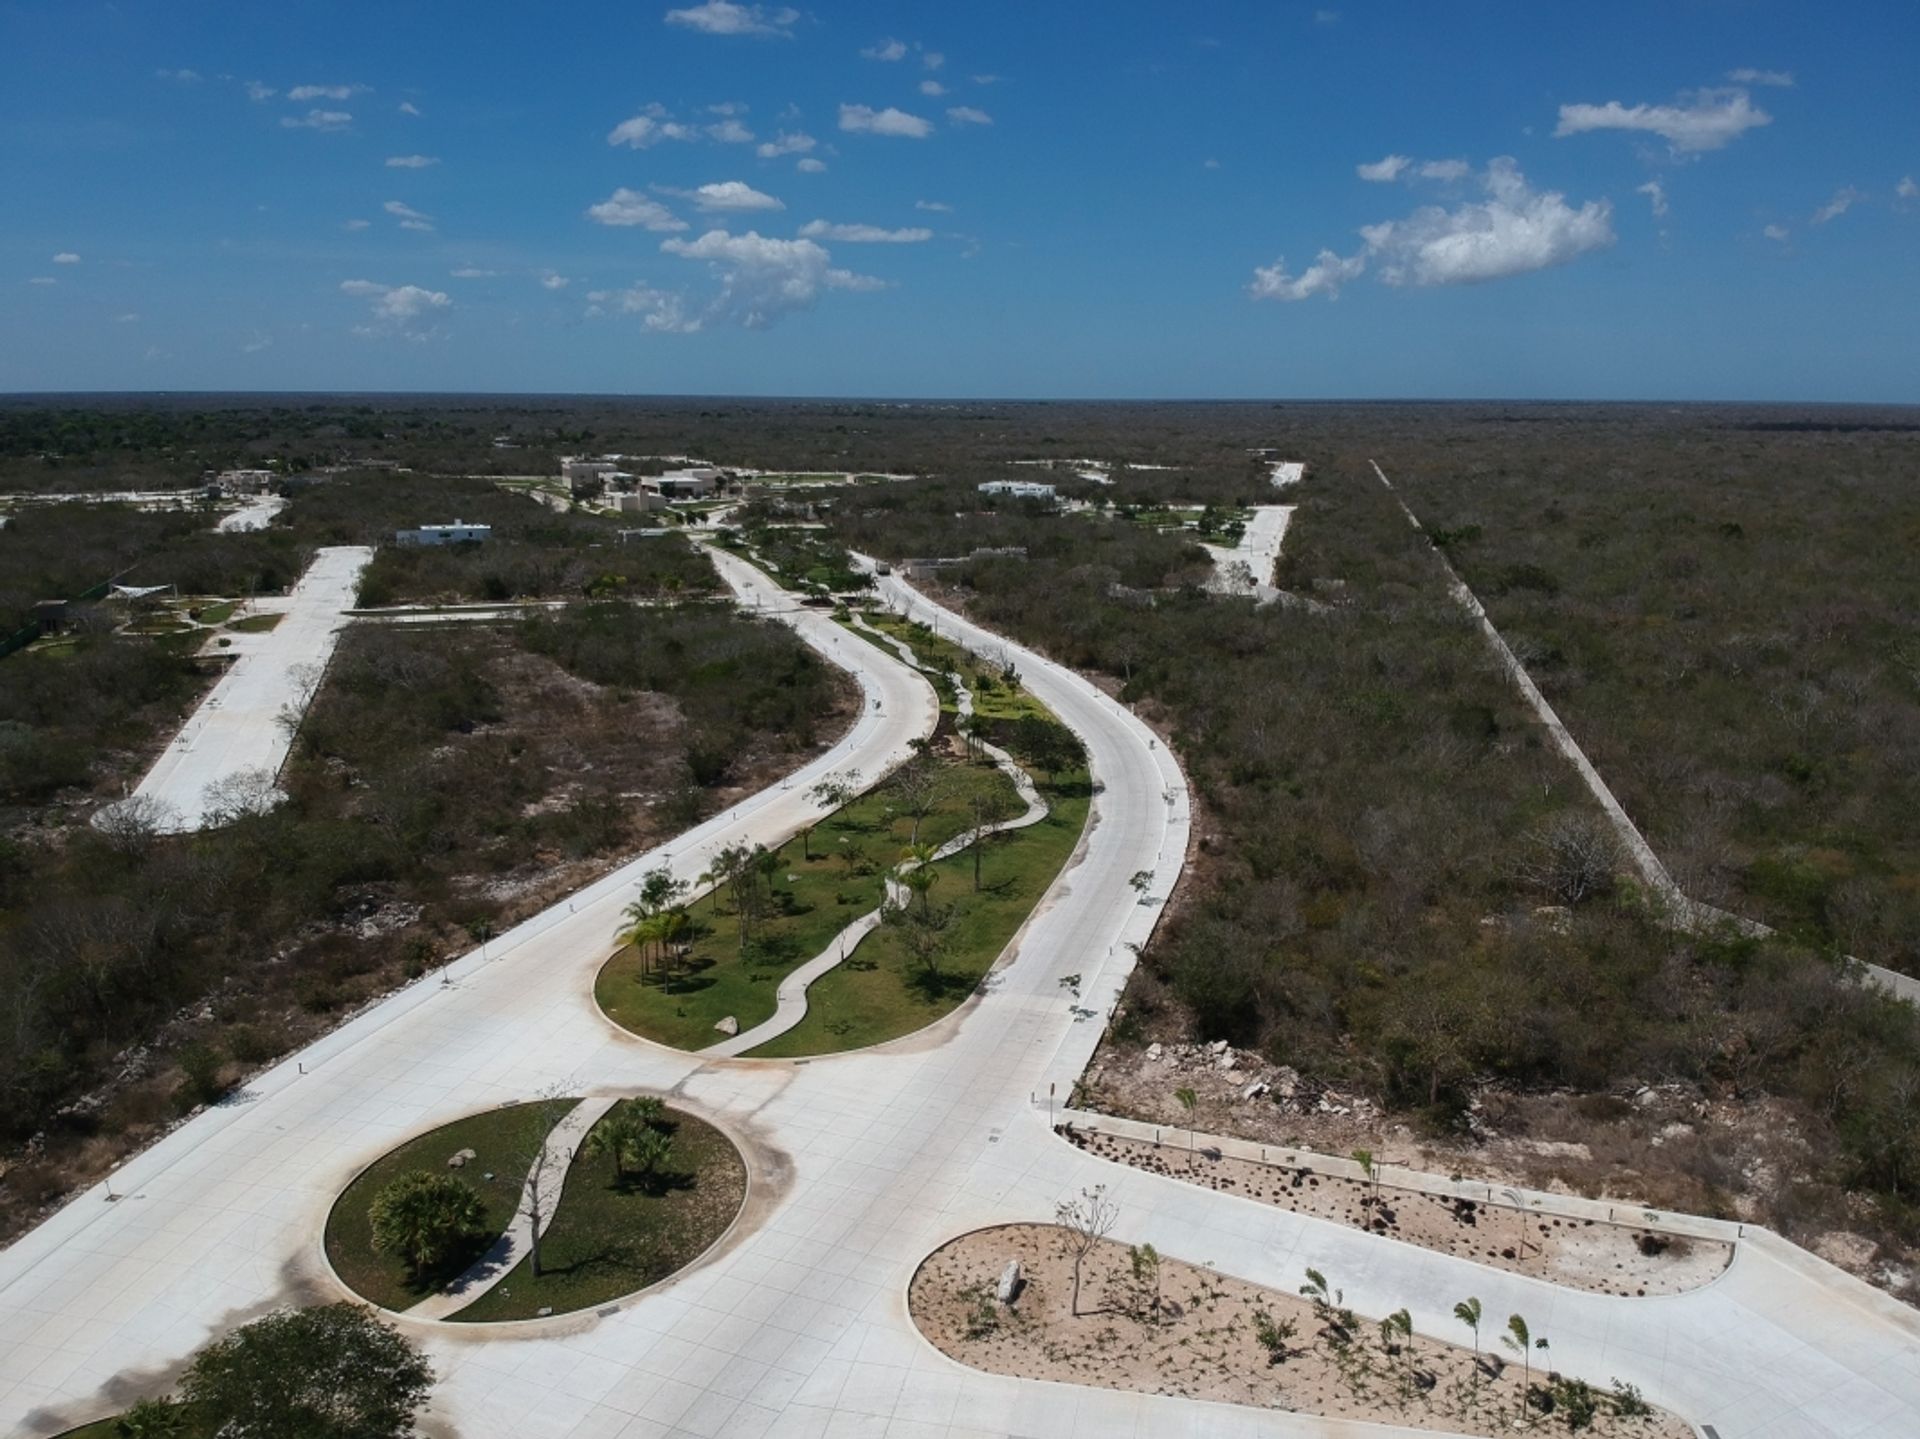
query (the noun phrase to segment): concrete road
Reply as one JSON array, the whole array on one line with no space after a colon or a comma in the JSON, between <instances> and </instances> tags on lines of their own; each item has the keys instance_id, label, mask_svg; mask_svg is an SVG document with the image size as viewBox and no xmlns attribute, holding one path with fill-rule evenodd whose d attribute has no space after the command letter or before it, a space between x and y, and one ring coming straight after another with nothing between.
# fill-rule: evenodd
<instances>
[{"instance_id":1,"label":"concrete road","mask_svg":"<svg viewBox=\"0 0 1920 1439\"><path fill-rule=\"evenodd\" d=\"M493 942L491 964L475 955L380 1004L126 1165L110 1201L96 1188L0 1255L0 1428L37 1436L121 1406L132 1391L113 1384L163 1374L210 1336L277 1301L340 1295L319 1248L329 1203L362 1165L424 1128L558 1084L588 1096L656 1089L726 1125L748 1148L753 1179L746 1218L715 1256L656 1290L589 1315L476 1329L399 1320L432 1355L438 1419L471 1439L599 1439L675 1435L1060 1436L1350 1436L1410 1433L1176 1399L998 1378L956 1366L921 1340L906 1314L905 1289L920 1259L946 1238L988 1223L1044 1219L1083 1186L1105 1182L1121 1204L1117 1237L1292 1291L1312 1263L1369 1316L1409 1306L1420 1334L1447 1334L1452 1302L1475 1293L1491 1315L1523 1312L1565 1370L1604 1383L1616 1375L1730 1439L1920 1434L1920 1344L1911 1313L1794 1251L1745 1244L1721 1281L1683 1297L1633 1301L1578 1293L1092 1158L1050 1132L1180 868L1189 830L1183 777L1144 725L1079 676L942 614L941 631L1010 655L1031 690L1084 738L1100 788L1084 844L981 995L928 1031L870 1051L804 1062L705 1060L621 1034L593 1008L590 985L634 881L656 862L691 877L716 845L745 837L774 845L794 831L812 779L853 764L872 776L933 722L932 697L919 677L813 611L795 611L750 568L716 554L725 576L858 674L870 701L855 732L787 785L764 792Z\"/></svg>"},{"instance_id":2,"label":"concrete road","mask_svg":"<svg viewBox=\"0 0 1920 1439\"><path fill-rule=\"evenodd\" d=\"M346 609L352 606L358 579L373 552L364 546L320 549L286 602L280 623L270 633L232 636L233 663L133 792L133 798L153 807L163 831L182 832L203 828L209 821L209 788L241 777L262 776L267 784L278 774L290 745L290 736L277 719L284 709L303 712L336 645ZM101 812L110 819L113 806Z\"/></svg>"}]
</instances>

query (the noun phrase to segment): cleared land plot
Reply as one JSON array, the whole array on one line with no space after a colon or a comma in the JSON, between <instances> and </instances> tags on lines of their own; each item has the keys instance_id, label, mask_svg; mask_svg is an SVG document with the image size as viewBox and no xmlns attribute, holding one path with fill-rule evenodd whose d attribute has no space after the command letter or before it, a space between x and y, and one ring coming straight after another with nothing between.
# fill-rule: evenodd
<instances>
[{"instance_id":1,"label":"cleared land plot","mask_svg":"<svg viewBox=\"0 0 1920 1439\"><path fill-rule=\"evenodd\" d=\"M283 713L301 714L337 642L344 610L352 605L356 584L372 553L361 546L322 549L294 589L285 612L273 630L248 647L208 695L134 791L133 799L155 806L161 830L181 833L205 827L211 821L209 789L249 774L277 776L293 740L290 729L279 721Z\"/></svg>"}]
</instances>

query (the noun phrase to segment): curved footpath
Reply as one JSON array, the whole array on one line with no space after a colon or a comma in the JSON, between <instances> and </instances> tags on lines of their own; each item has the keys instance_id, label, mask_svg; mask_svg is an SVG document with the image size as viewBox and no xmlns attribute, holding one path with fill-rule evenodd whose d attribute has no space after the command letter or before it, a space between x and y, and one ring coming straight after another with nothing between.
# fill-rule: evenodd
<instances>
[{"instance_id":1,"label":"curved footpath","mask_svg":"<svg viewBox=\"0 0 1920 1439\"><path fill-rule=\"evenodd\" d=\"M327 1206L359 1166L405 1137L487 1104L528 1097L558 1082L583 1095L676 1089L756 1141L754 1209L723 1253L642 1297L591 1315L510 1325L480 1337L409 1322L441 1376L433 1404L440 1424L471 1439L599 1439L663 1435L1116 1436L1360 1436L1415 1432L985 1375L952 1363L920 1338L906 1313L905 1289L920 1258L955 1233L1012 1220L1041 1220L1083 1186L1104 1182L1121 1206L1116 1237L1291 1291L1313 1264L1370 1316L1408 1305L1419 1333L1447 1333L1452 1302L1476 1293L1490 1314L1524 1313L1566 1371L1603 1382L1617 1376L1727 1439L1920 1434L1920 1346L1912 1313L1767 1236L1742 1244L1727 1275L1710 1287L1672 1298L1626 1301L1573 1292L1092 1158L1050 1131L1180 867L1188 826L1181 774L1144 725L1082 678L945 614L963 643L1012 653L1030 690L1082 736L1101 787L1083 846L983 995L929 1032L875 1050L795 1064L710 1060L631 1040L597 1015L590 989L626 892L653 855L512 933L491 966L463 960L451 992L428 980L376 1008L268 1076L231 1106L200 1117L126 1168L111 1205L95 1190L0 1256L0 1429L39 1436L124 1403L109 1381L177 1364L210 1334L279 1299L336 1294L317 1253ZM830 621L767 596L765 584L716 556L728 578L888 694L832 756L670 847L676 871L698 873L696 853L744 834L771 844L804 813L807 781L851 762L874 774L933 722L925 684L863 641L825 634ZM1155 875L1144 900L1128 884L1140 869ZM928 603L890 578L888 598ZM1070 1000L1059 981L1074 974L1085 1000Z\"/></svg>"}]
</instances>

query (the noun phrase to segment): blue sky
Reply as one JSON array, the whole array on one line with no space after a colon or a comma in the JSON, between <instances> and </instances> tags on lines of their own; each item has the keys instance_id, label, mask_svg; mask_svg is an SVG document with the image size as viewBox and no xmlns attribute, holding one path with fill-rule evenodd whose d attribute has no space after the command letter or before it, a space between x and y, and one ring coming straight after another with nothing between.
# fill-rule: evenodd
<instances>
[{"instance_id":1,"label":"blue sky","mask_svg":"<svg viewBox=\"0 0 1920 1439\"><path fill-rule=\"evenodd\" d=\"M307 389L887 395L1920 399L1920 9L1907 0L1832 5L1693 0L1584 6L1494 0L1292 3L681 4L359 3L51 0L0 4L0 389Z\"/></svg>"}]
</instances>

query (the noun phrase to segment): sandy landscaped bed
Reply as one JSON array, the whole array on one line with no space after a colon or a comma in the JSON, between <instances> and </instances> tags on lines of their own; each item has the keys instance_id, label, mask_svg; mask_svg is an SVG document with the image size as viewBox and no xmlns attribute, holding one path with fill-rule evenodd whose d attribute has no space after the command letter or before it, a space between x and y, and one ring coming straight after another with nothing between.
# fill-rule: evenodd
<instances>
[{"instance_id":1,"label":"sandy landscaped bed","mask_svg":"<svg viewBox=\"0 0 1920 1439\"><path fill-rule=\"evenodd\" d=\"M1146 1170L1405 1241L1440 1252L1585 1291L1628 1297L1677 1294L1717 1279L1731 1261L1732 1246L1722 1241L1673 1235L1629 1223L1612 1224L1525 1212L1504 1205L1447 1198L1380 1185L1377 1201L1367 1184L1277 1163L1265 1164L1188 1149L1174 1140L1161 1145L1083 1130L1066 1130L1067 1137L1089 1152ZM1622 1204L1621 1219L1637 1218L1642 1212Z\"/></svg>"},{"instance_id":2,"label":"sandy landscaped bed","mask_svg":"<svg viewBox=\"0 0 1920 1439\"><path fill-rule=\"evenodd\" d=\"M1129 1246L1101 1239L1083 1263L1079 1315L1074 1315L1072 1265L1057 1225L1016 1225L969 1232L932 1253L916 1274L908 1296L913 1319L930 1342L956 1361L988 1372L1470 1434L1502 1432L1521 1423L1522 1364L1494 1357L1507 1316L1484 1315L1480 1337L1483 1354L1421 1334L1385 1336L1378 1316L1344 1315L1335 1296L1322 1305L1169 1258L1159 1259L1157 1277L1137 1273ZM1638 1439L1690 1439L1692 1428L1673 1414L1622 1401L1610 1387L1595 1387L1584 1396L1595 1410L1582 1433ZM1546 1352L1535 1352L1530 1377L1532 1430L1544 1434L1571 1432L1569 1419L1584 1397L1550 1374ZM1024 1284L1010 1307L996 1302L996 1281L1013 1258L1021 1263ZM1262 1329L1283 1355L1272 1359Z\"/></svg>"}]
</instances>

